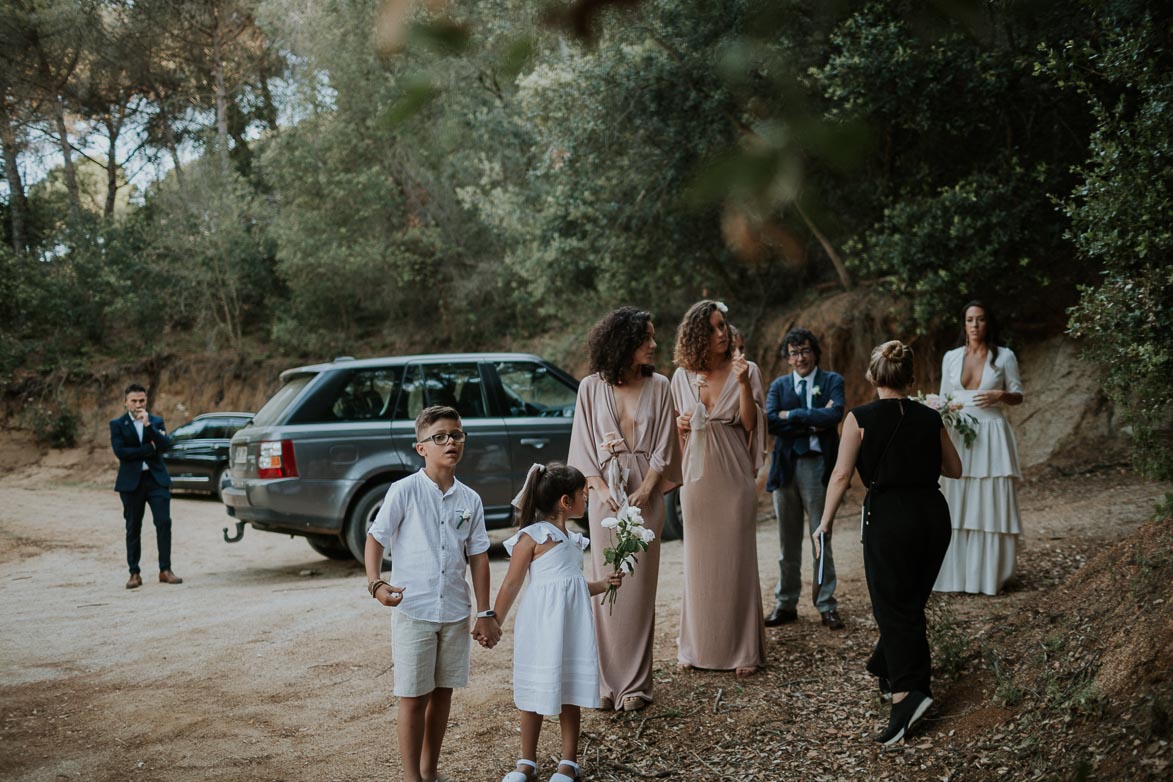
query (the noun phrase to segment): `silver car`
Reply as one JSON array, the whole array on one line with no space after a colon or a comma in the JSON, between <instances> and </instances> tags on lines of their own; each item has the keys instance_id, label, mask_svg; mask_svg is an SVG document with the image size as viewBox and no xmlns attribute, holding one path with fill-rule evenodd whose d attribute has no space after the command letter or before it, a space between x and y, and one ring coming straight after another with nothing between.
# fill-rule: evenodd
<instances>
[{"instance_id":1,"label":"silver car","mask_svg":"<svg viewBox=\"0 0 1173 782\"><path fill-rule=\"evenodd\" d=\"M459 411L469 438L457 476L483 498L489 528L507 526L511 521L511 498L519 491L531 463L567 459L578 384L573 377L537 356L517 352L419 355L359 360L346 358L284 371L278 391L231 441L230 471L221 495L229 515L237 520L236 534L225 540L239 540L247 523L257 530L304 536L315 551L327 557L362 559L367 531L391 483L423 467L415 449L414 418L425 406L450 405Z\"/></svg>"}]
</instances>

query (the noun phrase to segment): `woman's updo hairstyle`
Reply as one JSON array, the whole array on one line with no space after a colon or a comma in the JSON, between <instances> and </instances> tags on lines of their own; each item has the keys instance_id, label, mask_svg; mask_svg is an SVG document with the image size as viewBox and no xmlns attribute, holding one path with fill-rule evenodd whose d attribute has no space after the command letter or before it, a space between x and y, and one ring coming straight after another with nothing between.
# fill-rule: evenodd
<instances>
[{"instance_id":1,"label":"woman's updo hairstyle","mask_svg":"<svg viewBox=\"0 0 1173 782\"><path fill-rule=\"evenodd\" d=\"M881 344L872 350L867 376L868 380L875 386L899 390L907 389L914 382L913 352L911 348L898 340L892 340Z\"/></svg>"}]
</instances>

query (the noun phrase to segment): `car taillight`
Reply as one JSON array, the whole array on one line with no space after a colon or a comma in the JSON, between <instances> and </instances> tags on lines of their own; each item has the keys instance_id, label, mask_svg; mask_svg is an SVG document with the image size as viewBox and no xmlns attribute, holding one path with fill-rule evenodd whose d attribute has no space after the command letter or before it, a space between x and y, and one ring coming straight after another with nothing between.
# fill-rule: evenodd
<instances>
[{"instance_id":1,"label":"car taillight","mask_svg":"<svg viewBox=\"0 0 1173 782\"><path fill-rule=\"evenodd\" d=\"M282 440L280 441L265 441L260 443L260 447L257 465L259 478L289 478L298 476L292 440Z\"/></svg>"}]
</instances>

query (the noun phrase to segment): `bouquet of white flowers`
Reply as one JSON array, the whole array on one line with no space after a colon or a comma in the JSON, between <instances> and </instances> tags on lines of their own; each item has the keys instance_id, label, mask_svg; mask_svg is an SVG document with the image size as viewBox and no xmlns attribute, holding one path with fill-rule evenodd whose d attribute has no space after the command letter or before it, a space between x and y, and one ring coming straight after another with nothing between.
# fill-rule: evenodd
<instances>
[{"instance_id":1,"label":"bouquet of white flowers","mask_svg":"<svg viewBox=\"0 0 1173 782\"><path fill-rule=\"evenodd\" d=\"M977 436L976 426L977 420L971 415L961 412L964 406L961 402L954 402L952 396L946 395L930 394L926 395L922 392L918 392L916 396L910 398L935 410L940 414L946 426L957 431L961 436L966 447L971 447Z\"/></svg>"},{"instance_id":2,"label":"bouquet of white flowers","mask_svg":"<svg viewBox=\"0 0 1173 782\"><path fill-rule=\"evenodd\" d=\"M602 528L610 530L615 544L604 549L605 562L613 567L613 572L622 572L628 575L633 573L638 553L646 551L650 542L655 539L655 533L643 526L642 514L639 507L624 505L615 516L604 519L601 523ZM601 604L608 606L610 614L617 595L617 589L610 585L602 597Z\"/></svg>"}]
</instances>

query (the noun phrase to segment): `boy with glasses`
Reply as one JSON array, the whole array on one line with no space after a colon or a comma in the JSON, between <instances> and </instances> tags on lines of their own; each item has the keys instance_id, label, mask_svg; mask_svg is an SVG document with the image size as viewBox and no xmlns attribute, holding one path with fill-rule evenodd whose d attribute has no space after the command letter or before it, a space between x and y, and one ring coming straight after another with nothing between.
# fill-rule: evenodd
<instances>
[{"instance_id":1,"label":"boy with glasses","mask_svg":"<svg viewBox=\"0 0 1173 782\"><path fill-rule=\"evenodd\" d=\"M801 589L801 564L803 539L819 525L824 510L826 487L838 454L838 425L845 412L844 380L839 374L821 369L819 365L821 354L817 338L808 330L796 327L784 337L782 352L793 371L772 381L767 398L767 426L775 441L767 490L772 492L780 539L780 578L775 590L776 607L765 619L766 626L773 627L797 620L797 604ZM824 625L834 631L846 627L838 613L834 594L837 584L830 537L824 543L822 560L814 560L815 577L812 597ZM805 511L807 525L802 524Z\"/></svg>"},{"instance_id":2,"label":"boy with glasses","mask_svg":"<svg viewBox=\"0 0 1173 782\"><path fill-rule=\"evenodd\" d=\"M500 639L501 630L489 605L490 577L487 536L482 501L476 493L455 478L455 469L462 456L466 438L458 411L448 406L429 406L415 419L416 451L424 458L425 467L392 485L367 535L365 558L369 594L384 606L398 608L392 615L393 692L398 698L397 735L405 782L430 782L437 779L437 763L449 716L453 688L468 686L470 643L468 628L471 610L465 572L466 562L471 573L477 609L472 636L489 649ZM393 586L380 577L384 551L390 550L395 562L395 579L399 586Z\"/></svg>"}]
</instances>

